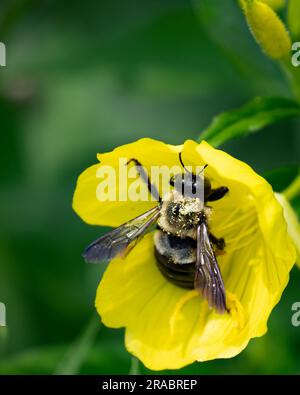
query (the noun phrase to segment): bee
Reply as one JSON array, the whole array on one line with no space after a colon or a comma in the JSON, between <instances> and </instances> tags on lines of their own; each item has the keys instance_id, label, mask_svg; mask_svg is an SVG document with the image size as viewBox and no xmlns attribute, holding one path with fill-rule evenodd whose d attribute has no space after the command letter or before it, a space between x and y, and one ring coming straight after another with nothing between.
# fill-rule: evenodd
<instances>
[{"instance_id":1,"label":"bee","mask_svg":"<svg viewBox=\"0 0 300 395\"><path fill-rule=\"evenodd\" d=\"M179 153L179 160L185 172L171 177L169 181L173 189L162 198L155 185L151 181L141 163L136 159L130 159L127 164L134 163L141 178L147 185L149 191L157 201L157 205L148 211L114 229L96 240L86 248L83 254L85 261L91 263L97 263L104 260L108 261L123 252L156 226L154 234L154 252L157 266L162 275L170 282L179 287L189 289L195 289L207 300L210 307L215 308L218 313L228 312L226 304L226 297L224 284L216 256L222 253L225 247L225 239L216 237L210 232L209 224L212 208L207 203L221 199L230 191L225 185L217 188L212 188L211 182L207 177L190 172L184 165L181 153ZM200 184L202 188L202 194L198 193ZM206 164L202 170L208 166Z\"/></svg>"}]
</instances>

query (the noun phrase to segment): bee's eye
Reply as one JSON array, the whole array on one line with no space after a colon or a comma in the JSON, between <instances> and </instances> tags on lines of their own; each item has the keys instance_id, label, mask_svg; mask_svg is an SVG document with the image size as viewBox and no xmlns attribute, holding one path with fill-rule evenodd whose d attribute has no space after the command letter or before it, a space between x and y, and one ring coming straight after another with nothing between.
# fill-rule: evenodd
<instances>
[{"instance_id":1,"label":"bee's eye","mask_svg":"<svg viewBox=\"0 0 300 395\"><path fill-rule=\"evenodd\" d=\"M174 176L172 176L169 181L170 185L172 186L176 185L175 184Z\"/></svg>"}]
</instances>

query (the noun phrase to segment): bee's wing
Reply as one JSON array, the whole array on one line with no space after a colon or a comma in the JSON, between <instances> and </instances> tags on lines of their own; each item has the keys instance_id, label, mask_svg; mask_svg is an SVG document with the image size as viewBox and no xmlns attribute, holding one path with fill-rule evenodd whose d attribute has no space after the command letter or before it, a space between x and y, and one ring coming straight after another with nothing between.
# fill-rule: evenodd
<instances>
[{"instance_id":1,"label":"bee's wing","mask_svg":"<svg viewBox=\"0 0 300 395\"><path fill-rule=\"evenodd\" d=\"M98 263L104 260L110 260L118 254L126 249L132 241L143 235L156 220L160 213L160 206L157 206L143 214L127 222L96 240L87 247L83 254L84 259L88 263Z\"/></svg>"},{"instance_id":2,"label":"bee's wing","mask_svg":"<svg viewBox=\"0 0 300 395\"><path fill-rule=\"evenodd\" d=\"M197 246L196 259L195 284L195 289L199 290L203 296L203 297L207 299L210 306L215 308L220 313L227 311L226 302L225 290L223 281L219 267L210 241L207 225L204 220L197 228Z\"/></svg>"}]
</instances>

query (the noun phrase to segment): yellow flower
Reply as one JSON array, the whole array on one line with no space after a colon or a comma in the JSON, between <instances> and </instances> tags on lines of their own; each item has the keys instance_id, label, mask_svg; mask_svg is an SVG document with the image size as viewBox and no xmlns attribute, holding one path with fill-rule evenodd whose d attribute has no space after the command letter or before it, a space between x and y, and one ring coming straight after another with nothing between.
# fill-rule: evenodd
<instances>
[{"instance_id":1,"label":"yellow flower","mask_svg":"<svg viewBox=\"0 0 300 395\"><path fill-rule=\"evenodd\" d=\"M279 17L269 5L259 0L241 0L240 3L246 17L250 29L254 37L265 53L272 59L282 59L290 53L292 43L285 26Z\"/></svg>"},{"instance_id":2,"label":"yellow flower","mask_svg":"<svg viewBox=\"0 0 300 395\"><path fill-rule=\"evenodd\" d=\"M178 153L182 151L186 164L194 166L208 165L205 175L210 178L213 187L224 185L229 188L229 194L222 199L209 203L213 209L210 224L211 231L218 237L223 237L226 242L226 253L217 257L225 284L227 303L230 313L218 314L197 292L180 288L168 282L160 273L155 263L153 233L148 234L124 257L117 257L110 262L97 290L96 308L104 324L113 328L126 327L125 343L128 351L135 355L149 368L155 370L180 368L195 361L204 361L220 358L230 358L241 352L247 345L250 339L265 334L267 330L267 321L289 280L289 273L296 260L295 248L288 234L282 208L275 196L270 185L247 165L203 141L199 144L189 140L181 146L174 146L150 139L144 139L119 147L113 151L98 156L100 163L90 167L82 173L78 180L73 202L74 209L83 220L90 224L116 227L155 206L155 202L132 202L128 201L100 202L95 195L98 183L97 172L101 166L112 165L118 174L118 159L122 157L138 159L149 172L151 165L178 165Z\"/></svg>"}]
</instances>

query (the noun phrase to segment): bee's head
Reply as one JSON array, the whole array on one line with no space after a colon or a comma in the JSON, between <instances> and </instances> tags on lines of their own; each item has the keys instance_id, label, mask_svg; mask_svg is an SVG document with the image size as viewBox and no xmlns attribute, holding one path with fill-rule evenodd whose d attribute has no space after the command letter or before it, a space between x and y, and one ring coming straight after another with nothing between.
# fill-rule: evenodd
<instances>
[{"instance_id":1,"label":"bee's head","mask_svg":"<svg viewBox=\"0 0 300 395\"><path fill-rule=\"evenodd\" d=\"M181 173L177 174L170 179L170 185L174 186L175 190L184 196L189 197L198 198L204 202L209 195L211 191L211 184L208 178L205 178L204 175L195 174L189 171L188 170L183 163L181 153L179 155L179 160L185 171L185 173ZM206 164L202 169L201 174L207 166Z\"/></svg>"}]
</instances>

